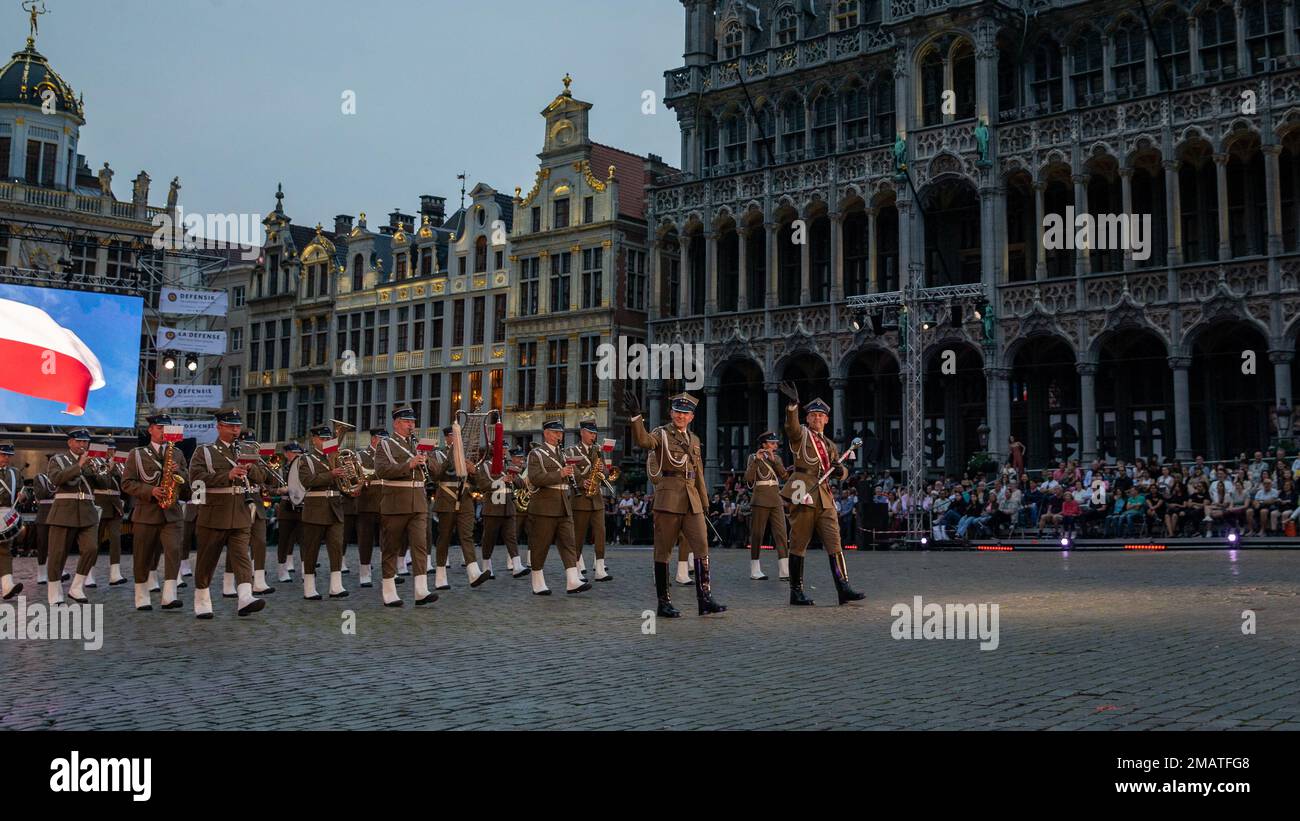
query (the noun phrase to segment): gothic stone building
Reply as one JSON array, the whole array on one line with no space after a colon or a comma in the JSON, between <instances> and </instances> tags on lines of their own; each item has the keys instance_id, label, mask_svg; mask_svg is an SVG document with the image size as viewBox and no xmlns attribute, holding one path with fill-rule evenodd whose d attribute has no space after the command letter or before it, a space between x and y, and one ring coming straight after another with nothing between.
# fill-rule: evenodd
<instances>
[{"instance_id":1,"label":"gothic stone building","mask_svg":"<svg viewBox=\"0 0 1300 821\"><path fill-rule=\"evenodd\" d=\"M936 317L925 335L925 459L930 473L961 474L987 423L989 452L1004 458L1009 433L1026 442L1030 466L1065 458L1226 458L1267 444L1276 433L1274 407L1291 397L1300 309L1300 12L1291 0L1150 0L1150 29L1133 2L940 0L685 0L685 65L666 72L666 99L681 123L682 173L653 178L647 206L653 241L649 327L655 341L703 342L709 352L703 428L713 472L742 468L758 432L778 424L778 381L791 378L833 402L833 425L839 436L877 436L889 445L881 461L900 465L900 382L897 332L850 314L844 302L851 295L896 291L919 275L926 286L982 282L996 319L989 344L973 314ZM1148 255L1115 248L1046 247L1039 228L1047 215L1149 214L1153 234ZM956 353L956 374L939 370L945 349ZM909 178L896 173L895 145L902 148ZM802 226L808 242L791 242Z\"/></svg>"}]
</instances>

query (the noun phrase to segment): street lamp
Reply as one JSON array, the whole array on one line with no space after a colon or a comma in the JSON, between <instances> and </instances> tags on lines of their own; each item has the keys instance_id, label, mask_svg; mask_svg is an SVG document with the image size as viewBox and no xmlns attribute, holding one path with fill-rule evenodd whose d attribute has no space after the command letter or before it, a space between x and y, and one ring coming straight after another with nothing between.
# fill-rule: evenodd
<instances>
[{"instance_id":1,"label":"street lamp","mask_svg":"<svg viewBox=\"0 0 1300 821\"><path fill-rule=\"evenodd\" d=\"M1290 439L1292 430L1291 424L1292 410L1289 405L1286 397L1281 397L1275 409L1277 420L1277 434L1279 447L1284 442Z\"/></svg>"},{"instance_id":2,"label":"street lamp","mask_svg":"<svg viewBox=\"0 0 1300 821\"><path fill-rule=\"evenodd\" d=\"M978 438L981 450L986 450L988 445L988 441L990 430L985 420L982 420L980 425L977 429Z\"/></svg>"}]
</instances>

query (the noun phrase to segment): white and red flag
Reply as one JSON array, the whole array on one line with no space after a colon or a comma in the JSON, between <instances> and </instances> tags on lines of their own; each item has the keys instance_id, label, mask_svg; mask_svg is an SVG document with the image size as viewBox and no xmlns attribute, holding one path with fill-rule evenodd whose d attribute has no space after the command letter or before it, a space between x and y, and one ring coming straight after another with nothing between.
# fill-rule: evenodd
<instances>
[{"instance_id":1,"label":"white and red flag","mask_svg":"<svg viewBox=\"0 0 1300 821\"><path fill-rule=\"evenodd\" d=\"M321 448L322 454L327 455L337 452L339 449L339 441L336 437L323 441Z\"/></svg>"},{"instance_id":2,"label":"white and red flag","mask_svg":"<svg viewBox=\"0 0 1300 821\"><path fill-rule=\"evenodd\" d=\"M73 331L60 325L41 308L0 297L0 361L5 365L0 370L0 387L23 395L63 403L67 414L77 416L84 415L89 392L105 387L106 383L98 357Z\"/></svg>"},{"instance_id":3,"label":"white and red flag","mask_svg":"<svg viewBox=\"0 0 1300 821\"><path fill-rule=\"evenodd\" d=\"M426 453L433 451L437 445L437 440L433 438L420 438L416 446L417 452Z\"/></svg>"},{"instance_id":4,"label":"white and red flag","mask_svg":"<svg viewBox=\"0 0 1300 821\"><path fill-rule=\"evenodd\" d=\"M165 425L163 429L164 440L168 442L177 443L181 442L184 438L184 427L181 425Z\"/></svg>"}]
</instances>

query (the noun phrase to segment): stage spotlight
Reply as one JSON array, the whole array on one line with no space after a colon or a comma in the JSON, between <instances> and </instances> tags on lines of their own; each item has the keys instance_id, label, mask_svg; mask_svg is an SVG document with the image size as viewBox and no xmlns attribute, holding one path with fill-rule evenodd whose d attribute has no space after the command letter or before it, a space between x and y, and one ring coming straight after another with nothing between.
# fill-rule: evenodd
<instances>
[{"instance_id":1,"label":"stage spotlight","mask_svg":"<svg viewBox=\"0 0 1300 821\"><path fill-rule=\"evenodd\" d=\"M196 372L198 370L199 364L197 355L193 354L187 354L185 361L185 365L188 371L192 373Z\"/></svg>"},{"instance_id":2,"label":"stage spotlight","mask_svg":"<svg viewBox=\"0 0 1300 821\"><path fill-rule=\"evenodd\" d=\"M176 359L174 355L170 353L165 354L162 362L164 369L170 371L175 369L176 365Z\"/></svg>"},{"instance_id":3,"label":"stage spotlight","mask_svg":"<svg viewBox=\"0 0 1300 821\"><path fill-rule=\"evenodd\" d=\"M1069 537L1063 537L1059 540L1062 547L1067 548L1070 546L1070 541Z\"/></svg>"},{"instance_id":4,"label":"stage spotlight","mask_svg":"<svg viewBox=\"0 0 1300 821\"><path fill-rule=\"evenodd\" d=\"M849 324L852 331L856 333L856 332L860 331L863 326L862 321L858 314L851 317Z\"/></svg>"},{"instance_id":5,"label":"stage spotlight","mask_svg":"<svg viewBox=\"0 0 1300 821\"><path fill-rule=\"evenodd\" d=\"M929 544L929 538L923 535L920 539L920 543L923 547Z\"/></svg>"},{"instance_id":6,"label":"stage spotlight","mask_svg":"<svg viewBox=\"0 0 1300 821\"><path fill-rule=\"evenodd\" d=\"M1227 535L1227 541L1229 544L1233 544L1237 543L1238 539L1238 534L1235 532L1229 532Z\"/></svg>"}]
</instances>

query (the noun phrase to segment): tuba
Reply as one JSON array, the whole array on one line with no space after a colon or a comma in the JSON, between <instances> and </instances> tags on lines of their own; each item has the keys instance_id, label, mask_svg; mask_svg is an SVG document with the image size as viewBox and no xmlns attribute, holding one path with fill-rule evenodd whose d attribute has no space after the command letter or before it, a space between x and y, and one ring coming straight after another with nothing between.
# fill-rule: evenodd
<instances>
[{"instance_id":1,"label":"tuba","mask_svg":"<svg viewBox=\"0 0 1300 821\"><path fill-rule=\"evenodd\" d=\"M342 439L348 433L357 429L354 425L333 418L331 422L334 428L335 438L339 440L340 448L330 455L329 464L331 469L343 468L345 476L336 479L336 489L345 496L352 496L364 487L369 479L367 472L358 455L354 450L342 448Z\"/></svg>"}]
</instances>

